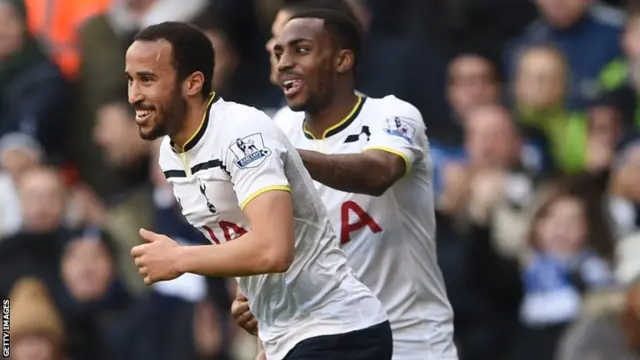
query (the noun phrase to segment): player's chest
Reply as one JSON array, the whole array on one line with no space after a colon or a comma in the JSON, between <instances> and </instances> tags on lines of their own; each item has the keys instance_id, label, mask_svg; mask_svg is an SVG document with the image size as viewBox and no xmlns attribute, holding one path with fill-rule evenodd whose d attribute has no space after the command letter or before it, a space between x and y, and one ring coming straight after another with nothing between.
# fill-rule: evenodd
<instances>
[{"instance_id":1,"label":"player's chest","mask_svg":"<svg viewBox=\"0 0 640 360\"><path fill-rule=\"evenodd\" d=\"M238 205L237 197L232 184L222 170L213 170L194 173L190 176L168 179L172 186L174 194L183 214L190 224L202 232L210 240L214 243L218 243L231 240L245 232L247 227L247 222L246 218Z\"/></svg>"},{"instance_id":2,"label":"player's chest","mask_svg":"<svg viewBox=\"0 0 640 360\"><path fill-rule=\"evenodd\" d=\"M369 125L353 125L339 133L320 139L314 139L302 133L289 137L296 148L315 151L330 154L360 153L369 142L371 135Z\"/></svg>"}]
</instances>

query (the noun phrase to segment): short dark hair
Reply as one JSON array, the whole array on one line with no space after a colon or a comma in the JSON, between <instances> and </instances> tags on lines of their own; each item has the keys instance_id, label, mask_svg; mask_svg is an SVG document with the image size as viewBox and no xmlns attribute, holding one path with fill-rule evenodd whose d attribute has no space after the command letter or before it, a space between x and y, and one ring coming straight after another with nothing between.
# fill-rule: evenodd
<instances>
[{"instance_id":1,"label":"short dark hair","mask_svg":"<svg viewBox=\"0 0 640 360\"><path fill-rule=\"evenodd\" d=\"M285 10L293 13L297 13L303 11L318 9L340 11L344 12L351 17L355 18L351 6L348 5L345 0L289 0L282 6L281 10Z\"/></svg>"},{"instance_id":2,"label":"short dark hair","mask_svg":"<svg viewBox=\"0 0 640 360\"><path fill-rule=\"evenodd\" d=\"M212 43L209 39L201 30L194 26L183 22L164 22L144 28L134 38L135 41L150 41L165 40L172 45L173 52L173 64L177 72L178 79L182 81L188 76L195 72L201 72L204 76L204 84L201 92L204 98L212 92L212 81L215 64L215 56Z\"/></svg>"},{"instance_id":3,"label":"short dark hair","mask_svg":"<svg viewBox=\"0 0 640 360\"><path fill-rule=\"evenodd\" d=\"M292 16L291 20L296 19L308 19L313 18L323 20L323 28L328 31L336 43L342 48L351 50L354 55L354 72L357 67L360 58L362 43L362 30L356 20L342 12L328 9L312 9L299 12Z\"/></svg>"}]
</instances>

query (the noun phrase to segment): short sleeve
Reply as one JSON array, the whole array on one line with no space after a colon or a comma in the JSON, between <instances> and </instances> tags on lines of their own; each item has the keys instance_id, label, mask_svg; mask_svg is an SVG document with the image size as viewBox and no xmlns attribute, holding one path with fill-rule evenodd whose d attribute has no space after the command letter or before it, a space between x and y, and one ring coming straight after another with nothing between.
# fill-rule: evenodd
<instances>
[{"instance_id":1,"label":"short sleeve","mask_svg":"<svg viewBox=\"0 0 640 360\"><path fill-rule=\"evenodd\" d=\"M426 129L421 114L415 107L408 103L394 98L390 99L387 98L388 105L383 114L371 122L371 133L370 140L363 150L382 150L402 157L406 164L407 172L409 171L415 162L423 158L427 148Z\"/></svg>"},{"instance_id":2,"label":"short sleeve","mask_svg":"<svg viewBox=\"0 0 640 360\"><path fill-rule=\"evenodd\" d=\"M227 170L237 196L239 206L243 209L252 200L259 195L268 191L275 190L290 191L289 181L285 175L284 162L288 151L281 133L266 114L257 111L248 119L239 119L230 125L224 136L226 143L224 159Z\"/></svg>"}]
</instances>

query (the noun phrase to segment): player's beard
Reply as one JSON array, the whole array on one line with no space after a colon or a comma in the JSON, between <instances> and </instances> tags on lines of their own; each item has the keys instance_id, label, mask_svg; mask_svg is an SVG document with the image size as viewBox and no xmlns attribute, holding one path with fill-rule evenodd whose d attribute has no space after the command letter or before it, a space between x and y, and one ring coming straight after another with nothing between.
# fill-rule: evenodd
<instances>
[{"instance_id":1,"label":"player's beard","mask_svg":"<svg viewBox=\"0 0 640 360\"><path fill-rule=\"evenodd\" d=\"M172 92L171 101L169 106L162 108L157 114L156 123L148 133L143 133L141 128L140 130L140 135L143 140L154 140L166 135L170 135L179 131L182 124L186 118L187 112L187 101L183 98L178 86L176 86Z\"/></svg>"}]
</instances>

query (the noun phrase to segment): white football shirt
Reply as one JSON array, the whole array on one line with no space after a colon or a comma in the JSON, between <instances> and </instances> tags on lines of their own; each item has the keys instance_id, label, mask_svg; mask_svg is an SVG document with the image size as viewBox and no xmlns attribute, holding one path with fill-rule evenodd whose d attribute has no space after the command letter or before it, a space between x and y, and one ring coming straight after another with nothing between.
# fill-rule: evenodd
<instances>
[{"instance_id":1,"label":"white football shirt","mask_svg":"<svg viewBox=\"0 0 640 360\"><path fill-rule=\"evenodd\" d=\"M328 219L326 211L296 150L265 113L254 108L212 97L200 127L180 152L175 149L168 137L164 139L160 151L159 163L174 192L184 215L191 224L205 234L214 245L233 240L250 230L248 221L242 210L256 196L270 190L290 191L293 199L294 227L296 252L292 265L286 273L261 275L237 278L239 286L249 300L251 310L259 323L259 335L269 359L281 359L299 342L310 337L344 333L373 326L386 320L387 316L379 300L357 278L347 264L346 256L340 249L337 238Z\"/></svg>"},{"instance_id":2,"label":"white football shirt","mask_svg":"<svg viewBox=\"0 0 640 360\"><path fill-rule=\"evenodd\" d=\"M425 126L420 113L414 106L393 96L378 99L359 96L359 101L347 117L326 131L323 138L317 140L304 126L304 113L281 110L274 119L297 148L332 154L358 153L370 149L377 149L395 154L403 158L407 167L407 174L380 197L343 192L315 182L316 187L328 211L330 219L340 238L343 250L347 253L349 264L356 272L361 280L376 294L386 308L392 326L394 339L394 359L411 360L442 360L458 359L453 340L453 312L447 297L443 279L436 259L434 202L432 188L432 169Z\"/></svg>"}]
</instances>

